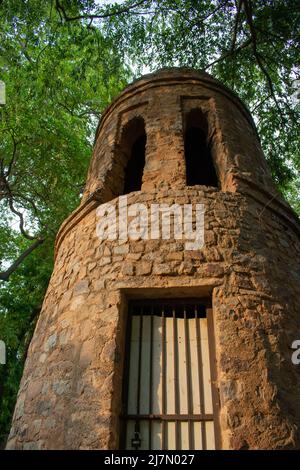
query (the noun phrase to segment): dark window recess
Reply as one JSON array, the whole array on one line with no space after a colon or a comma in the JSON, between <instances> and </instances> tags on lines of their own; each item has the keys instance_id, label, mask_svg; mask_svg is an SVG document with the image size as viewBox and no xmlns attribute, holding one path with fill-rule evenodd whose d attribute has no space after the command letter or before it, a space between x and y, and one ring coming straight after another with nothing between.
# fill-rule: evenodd
<instances>
[{"instance_id":1,"label":"dark window recess","mask_svg":"<svg viewBox=\"0 0 300 470\"><path fill-rule=\"evenodd\" d=\"M133 191L137 191L141 190L143 173L145 162L146 135L144 134L139 137L135 141L132 146L130 156L127 165L125 169L124 182L124 187L123 194L127 194Z\"/></svg>"},{"instance_id":2,"label":"dark window recess","mask_svg":"<svg viewBox=\"0 0 300 470\"><path fill-rule=\"evenodd\" d=\"M197 185L201 185L218 187L218 181L209 145L207 141L207 123L201 111L196 109L189 113L186 119L186 127L184 143L185 147L186 173L186 182L188 186Z\"/></svg>"}]
</instances>

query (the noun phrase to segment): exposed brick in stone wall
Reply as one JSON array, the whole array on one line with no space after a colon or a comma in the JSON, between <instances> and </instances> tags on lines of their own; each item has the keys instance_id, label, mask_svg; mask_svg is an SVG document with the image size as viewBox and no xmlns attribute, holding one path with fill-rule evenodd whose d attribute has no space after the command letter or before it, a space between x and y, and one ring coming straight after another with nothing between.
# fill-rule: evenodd
<instances>
[{"instance_id":1,"label":"exposed brick in stone wall","mask_svg":"<svg viewBox=\"0 0 300 470\"><path fill-rule=\"evenodd\" d=\"M127 88L106 112L99 129L83 202L80 207L63 225L57 238L55 266L29 351L15 411L8 448L27 449L114 449L118 447L125 337L127 299L134 297L171 297L212 296L217 360L217 374L220 399L220 423L222 447L226 449L261 449L300 448L300 407L299 400L300 374L291 361L291 344L300 332L300 259L299 222L292 212L276 193L263 157L256 132L246 111L236 98L206 74L177 70L162 72L136 82ZM150 240L100 241L96 233L96 208L103 202L117 203L114 185L121 163L115 160L124 125L137 116L144 120L147 135L146 162L142 191L128 194L128 203L203 203L205 207L205 245L201 250L186 251L183 240ZM220 189L201 186L186 187L183 136L184 114L198 105L207 117L212 144L212 152L220 183Z\"/></svg>"}]
</instances>

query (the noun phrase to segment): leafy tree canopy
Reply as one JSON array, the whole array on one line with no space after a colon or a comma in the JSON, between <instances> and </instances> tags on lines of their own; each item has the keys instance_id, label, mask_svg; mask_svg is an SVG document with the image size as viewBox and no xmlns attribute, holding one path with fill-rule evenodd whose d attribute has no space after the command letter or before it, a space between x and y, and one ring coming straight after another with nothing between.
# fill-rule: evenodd
<instances>
[{"instance_id":1,"label":"leafy tree canopy","mask_svg":"<svg viewBox=\"0 0 300 470\"><path fill-rule=\"evenodd\" d=\"M79 203L91 151L95 127L101 112L128 82L130 76L115 45L99 31L89 29L80 22L69 24L61 20L53 2L41 0L14 0L0 2L0 79L6 83L6 104L0 108L0 273L0 338L6 342L7 352L7 366L0 365L0 442L4 440L7 433L28 343L52 269L53 245L55 235L61 222Z\"/></svg>"}]
</instances>

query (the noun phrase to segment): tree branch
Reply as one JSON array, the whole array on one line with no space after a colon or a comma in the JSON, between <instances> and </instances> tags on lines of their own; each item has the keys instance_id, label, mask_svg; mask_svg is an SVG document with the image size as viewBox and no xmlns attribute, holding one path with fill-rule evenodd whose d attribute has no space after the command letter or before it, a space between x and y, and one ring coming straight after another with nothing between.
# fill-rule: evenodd
<instances>
[{"instance_id":1,"label":"tree branch","mask_svg":"<svg viewBox=\"0 0 300 470\"><path fill-rule=\"evenodd\" d=\"M231 46L231 53L233 53L235 49L236 42L238 30L239 21L241 8L242 6L242 0L239 0L239 2L237 6L237 11L235 19L232 41Z\"/></svg>"},{"instance_id":2,"label":"tree branch","mask_svg":"<svg viewBox=\"0 0 300 470\"><path fill-rule=\"evenodd\" d=\"M261 106L268 100L273 96L269 95L271 94L267 95L264 99L259 101L258 103L254 105L254 107L250 109L250 112L253 113L257 111L260 107Z\"/></svg>"},{"instance_id":3,"label":"tree branch","mask_svg":"<svg viewBox=\"0 0 300 470\"><path fill-rule=\"evenodd\" d=\"M13 263L6 271L2 272L0 272L0 280L7 281L8 281L12 273L14 273L19 266L29 255L33 251L40 245L44 242L44 238L39 238L17 258L17 260L13 262Z\"/></svg>"},{"instance_id":4,"label":"tree branch","mask_svg":"<svg viewBox=\"0 0 300 470\"><path fill-rule=\"evenodd\" d=\"M10 195L8 199L8 201L11 212L18 216L19 220L19 227L20 231L24 237L30 240L34 240L37 238L35 237L30 235L25 231L24 226L24 219L23 214L15 209L13 205L13 199L11 195Z\"/></svg>"},{"instance_id":5,"label":"tree branch","mask_svg":"<svg viewBox=\"0 0 300 470\"><path fill-rule=\"evenodd\" d=\"M98 19L103 19L118 15L125 13L132 13L131 9L132 10L137 7L142 5L147 0L141 0L138 2L130 6L122 8L114 12L109 13L97 14L78 15L73 17L68 16L66 12L65 7L61 4L59 0L56 0L56 4L55 7L61 17L63 17L65 21L74 21L84 19L91 19L89 20Z\"/></svg>"},{"instance_id":6,"label":"tree branch","mask_svg":"<svg viewBox=\"0 0 300 470\"><path fill-rule=\"evenodd\" d=\"M65 104L61 102L58 102L58 106L59 105L63 108L70 114L75 117L81 118L87 115L92 115L98 118L99 120L100 114L101 113L91 109L78 113L78 114L71 109Z\"/></svg>"},{"instance_id":7,"label":"tree branch","mask_svg":"<svg viewBox=\"0 0 300 470\"><path fill-rule=\"evenodd\" d=\"M204 70L206 70L208 69L217 63L232 55L232 50L228 51L205 67ZM250 45L252 41L250 37L249 39L248 39L238 47L235 49L234 53L238 53L239 52Z\"/></svg>"},{"instance_id":8,"label":"tree branch","mask_svg":"<svg viewBox=\"0 0 300 470\"><path fill-rule=\"evenodd\" d=\"M178 12L181 17L188 23L191 29L195 26L199 26L200 23L203 23L211 17L213 16L227 4L229 0L225 0L219 4L215 9L204 16L200 16L200 17L196 16L192 22L189 16L185 15L181 9L178 9L178 7L174 1L174 6L171 5L167 8L165 8L166 14L168 11L172 11L176 13ZM196 9L192 6L191 8L194 12L198 13ZM152 12L147 12L148 14ZM164 10L162 10L163 14Z\"/></svg>"},{"instance_id":9,"label":"tree branch","mask_svg":"<svg viewBox=\"0 0 300 470\"><path fill-rule=\"evenodd\" d=\"M26 202L30 204L31 205L36 216L38 216L39 211L38 210L36 205L32 199L19 193L15 191L13 193L14 198L21 199L21 200Z\"/></svg>"},{"instance_id":10,"label":"tree branch","mask_svg":"<svg viewBox=\"0 0 300 470\"><path fill-rule=\"evenodd\" d=\"M12 157L9 163L8 168L6 172L5 177L8 177L10 174L15 163L17 154L17 147L18 143L17 143L13 134L12 132L11 135L13 143L13 152Z\"/></svg>"},{"instance_id":11,"label":"tree branch","mask_svg":"<svg viewBox=\"0 0 300 470\"><path fill-rule=\"evenodd\" d=\"M256 31L254 26L253 21L252 7L251 0L242 0L244 7L247 22L250 32L252 40L252 46L253 54L256 60L258 65L266 79L270 90L271 95L276 105L278 111L281 117L282 123L284 122L284 118L276 96L272 80L269 74L262 61L262 59L257 49L257 38Z\"/></svg>"}]
</instances>

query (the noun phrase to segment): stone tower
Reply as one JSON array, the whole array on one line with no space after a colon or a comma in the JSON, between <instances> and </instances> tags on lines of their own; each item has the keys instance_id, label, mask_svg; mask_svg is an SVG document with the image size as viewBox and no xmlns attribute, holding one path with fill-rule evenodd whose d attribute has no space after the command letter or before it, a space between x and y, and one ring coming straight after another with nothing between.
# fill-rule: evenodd
<instances>
[{"instance_id":1,"label":"stone tower","mask_svg":"<svg viewBox=\"0 0 300 470\"><path fill-rule=\"evenodd\" d=\"M132 83L113 102L104 113L97 131L93 155L81 204L62 225L56 240L54 270L29 350L7 447L18 449L200 449L204 448L245 449L300 448L300 375L291 359L291 344L300 334L300 228L299 219L277 192L271 178L253 121L247 109L235 94L208 74L189 69L161 69ZM127 215L129 225L135 208L143 212L144 229L150 221L144 214L153 205L174 210L169 237L154 233L138 232L131 236L116 231L120 224L120 213ZM197 207L202 209L202 223L195 229L204 234L204 242L193 248L186 244L186 233L175 237L175 225L180 223L180 209L193 206L186 223L196 220ZM101 222L108 220L106 238L100 236Z\"/></svg>"}]
</instances>

